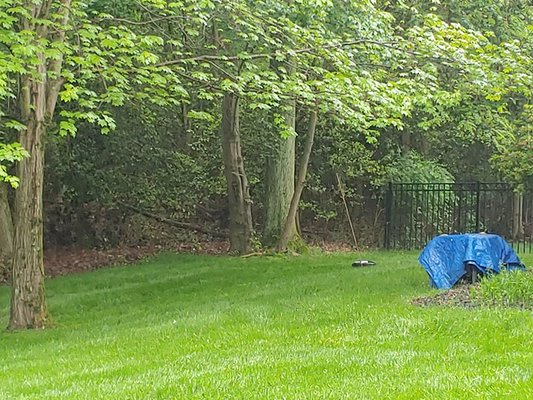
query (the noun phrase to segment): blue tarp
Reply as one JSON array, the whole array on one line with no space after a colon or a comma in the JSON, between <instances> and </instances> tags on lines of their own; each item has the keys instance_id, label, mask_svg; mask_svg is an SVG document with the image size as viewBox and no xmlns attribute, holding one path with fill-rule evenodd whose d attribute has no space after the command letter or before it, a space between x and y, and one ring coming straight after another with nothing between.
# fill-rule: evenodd
<instances>
[{"instance_id":1,"label":"blue tarp","mask_svg":"<svg viewBox=\"0 0 533 400\"><path fill-rule=\"evenodd\" d=\"M501 268L510 269L521 269L525 268L510 245L499 235L479 233L481 234L463 234L441 235L431 240L426 246L419 257L419 261L428 273L433 285L440 289L450 289L465 273L466 264L472 264L482 273L499 273Z\"/></svg>"}]
</instances>

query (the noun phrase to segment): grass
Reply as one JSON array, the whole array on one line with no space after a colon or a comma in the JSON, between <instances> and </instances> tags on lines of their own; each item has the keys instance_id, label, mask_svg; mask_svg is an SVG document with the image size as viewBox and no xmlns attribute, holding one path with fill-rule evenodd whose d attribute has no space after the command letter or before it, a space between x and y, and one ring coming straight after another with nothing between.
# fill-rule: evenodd
<instances>
[{"instance_id":1,"label":"grass","mask_svg":"<svg viewBox=\"0 0 533 400\"><path fill-rule=\"evenodd\" d=\"M482 304L492 305L496 306L517 307L533 310L533 273L529 272L525 273L519 270L510 270L494 276L490 276L482 280L479 286L471 288L471 296Z\"/></svg>"},{"instance_id":2,"label":"grass","mask_svg":"<svg viewBox=\"0 0 533 400\"><path fill-rule=\"evenodd\" d=\"M366 255L379 264L374 267L353 269L350 265L354 257L346 254L288 258L278 257L240 259L163 254L141 264L52 279L47 282L50 312L54 319L55 328L37 332L0 333L0 399L453 399L527 399L533 392L532 312L516 309L417 308L408 303L412 297L431 293L425 273L417 264L417 253L380 253ZM4 286L0 291L0 324L7 325L8 289ZM533 257L523 259L527 265L533 265Z\"/></svg>"}]
</instances>

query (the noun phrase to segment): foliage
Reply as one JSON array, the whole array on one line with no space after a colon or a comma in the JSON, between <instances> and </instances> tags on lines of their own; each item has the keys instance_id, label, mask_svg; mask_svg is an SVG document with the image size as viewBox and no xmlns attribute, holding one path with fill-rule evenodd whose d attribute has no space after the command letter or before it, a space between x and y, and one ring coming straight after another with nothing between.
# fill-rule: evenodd
<instances>
[{"instance_id":1,"label":"foliage","mask_svg":"<svg viewBox=\"0 0 533 400\"><path fill-rule=\"evenodd\" d=\"M525 186L530 188L533 187L533 165L531 161L533 158L533 138L529 127L517 132L513 141L501 146L499 152L492 156L492 160L503 173L509 181L517 184L521 190Z\"/></svg>"},{"instance_id":2,"label":"foliage","mask_svg":"<svg viewBox=\"0 0 533 400\"><path fill-rule=\"evenodd\" d=\"M216 123L219 119L217 103L224 92L231 91L238 93L243 99L242 103L248 111L245 119L256 125L266 110L265 132L276 124L275 134L288 134L277 112L288 99L295 98L303 108L319 104L321 113L341 127L352 126L366 142L376 142L377 128L391 124L399 126L410 104L403 98L417 94L409 80L402 78L398 80L381 67L375 67L375 73L367 70L375 64L393 62L394 57L380 42L393 39L389 15L374 8L369 3L352 5L340 19L339 4L318 2L312 6L273 4L269 2L253 7L243 2L198 3L194 2L183 4L186 9L197 12L198 18L182 18L179 9L154 3L143 6L150 9L149 16L141 12L142 5L132 3L131 8L96 3L95 9L102 13L120 12L120 17L103 14L101 24L111 30L116 29L135 38L132 29L155 38L164 38L162 43L155 40L159 58L157 68L164 68L165 74L174 74L184 89L180 99L184 114L175 119L179 137L187 136L187 130L209 138L216 134ZM153 174L154 169L144 165L137 155L127 153L129 138L122 139L124 146L111 153L92 148L97 160L89 160L91 152L80 149L79 153L83 159L69 166L83 165L79 175L66 173L63 182L73 194L83 200L83 188L100 198L106 197L115 201L135 198L141 205L163 203L165 208L191 214L191 206L203 199L189 196L194 192L189 185L198 184L204 199L213 195L209 179L199 181L186 174L195 169L186 166L182 174L180 165L168 163L167 152L169 139L158 140L145 129L137 129L135 125L160 124L160 118L143 118L139 121L122 119L126 132L138 131L134 143L143 142L154 150L148 153L152 164L171 169L170 174ZM133 82L132 88L137 91L135 97L118 97L110 105L119 106L130 100L128 107L145 112L143 82ZM211 166L220 158L213 157L196 172L207 177L212 174L217 182L221 173ZM175 156L180 160L191 160L189 150L194 143L186 143L185 147L176 149ZM271 66L289 60L297 67L289 74ZM97 172L94 180L89 170L101 171L104 163L114 165L116 160L118 168L104 173ZM63 99L76 98L78 92L66 84ZM170 32L157 20L171 20ZM107 39L104 46L111 51L117 48ZM257 182L263 173L257 171L251 182ZM168 119L160 109L152 114ZM316 12L325 18L326 22L314 18ZM113 112L105 111L114 125ZM212 25L211 31L201 27L207 23ZM64 128L72 127L68 122L62 122ZM132 174L131 158L136 166ZM162 139L161 131L155 134ZM161 77L153 76L159 83ZM107 110L104 103L100 110Z\"/></svg>"},{"instance_id":3,"label":"foliage","mask_svg":"<svg viewBox=\"0 0 533 400\"><path fill-rule=\"evenodd\" d=\"M24 157L27 157L28 155L27 151L21 147L18 143L6 144L0 143L0 182L6 182L10 184L13 188L17 188L19 182L18 178L9 174L8 167L13 163L19 161Z\"/></svg>"},{"instance_id":4,"label":"foliage","mask_svg":"<svg viewBox=\"0 0 533 400\"><path fill-rule=\"evenodd\" d=\"M14 29L26 12L22 0L0 0L0 43L0 122L3 142L9 143L22 127L16 105L18 80L32 75L41 53L48 66L63 58L62 83L58 112L49 122L49 131L65 137L48 139L46 196L49 202L67 198L75 209L93 201L109 208L125 202L162 211L178 219L195 218L198 204L216 210L215 217L224 226L224 204L219 132L221 97L229 91L240 96L243 152L251 186L255 217L262 214L264 161L270 154L276 137L305 133L305 117L311 108L320 111L316 143L310 166L311 180L302 201L319 221L333 221L339 208L335 174L341 172L350 206L379 209L375 188L390 179L407 180L484 180L497 172L521 186L531 182L530 158L531 36L532 7L527 1L369 1L311 0L291 2L272 0L223 0L166 2L161 0L72 2L72 21L64 26L57 18L38 22L65 33L65 41L54 35L41 41L36 33ZM298 121L295 133L286 127L281 116L290 102L296 101ZM113 132L117 135L100 139L96 132ZM7 179L7 169L0 165L0 179ZM411 145L401 143L404 136L411 137ZM60 2L53 2L55 12L61 12Z\"/></svg>"},{"instance_id":5,"label":"foliage","mask_svg":"<svg viewBox=\"0 0 533 400\"><path fill-rule=\"evenodd\" d=\"M162 105L175 103L185 93L178 80L169 69L156 65L159 58L156 52L160 50L164 40L158 37L138 34L125 26L111 26L102 22L111 16L98 13L83 1L73 1L70 7L61 2L52 2L49 20L41 20L29 14L28 6L20 0L4 0L1 5L3 25L0 34L0 41L3 45L0 67L0 100L5 102L5 109L16 117L2 122L2 127L19 130L23 128L17 120L16 108L8 100L18 97L16 81L26 77L40 81L45 79L52 82L58 79L62 84L59 96L62 103L58 128L59 134L73 135L77 132L76 124L80 121L94 123L104 134L115 128L115 123L107 110L107 106L121 106L129 97L138 98ZM45 64L47 68L47 76L36 76L36 66ZM39 28L22 30L17 27L25 21ZM66 8L71 16L66 25L63 16ZM135 83L136 91L131 89Z\"/></svg>"},{"instance_id":6,"label":"foliage","mask_svg":"<svg viewBox=\"0 0 533 400\"><path fill-rule=\"evenodd\" d=\"M445 183L454 183L454 178L445 167L434 161L425 159L415 151L411 151L391 162L385 169L384 182L403 183L415 182L416 183L431 183L436 182Z\"/></svg>"}]
</instances>

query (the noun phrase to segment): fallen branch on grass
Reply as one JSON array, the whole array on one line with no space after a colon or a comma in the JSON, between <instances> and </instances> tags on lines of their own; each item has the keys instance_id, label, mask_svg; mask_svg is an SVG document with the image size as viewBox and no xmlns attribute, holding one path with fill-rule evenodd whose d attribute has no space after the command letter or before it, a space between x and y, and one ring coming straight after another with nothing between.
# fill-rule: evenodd
<instances>
[{"instance_id":1,"label":"fallen branch on grass","mask_svg":"<svg viewBox=\"0 0 533 400\"><path fill-rule=\"evenodd\" d=\"M240 256L242 258L248 258L256 256L261 256L265 255L265 252L253 252L251 253L250 253Z\"/></svg>"}]
</instances>

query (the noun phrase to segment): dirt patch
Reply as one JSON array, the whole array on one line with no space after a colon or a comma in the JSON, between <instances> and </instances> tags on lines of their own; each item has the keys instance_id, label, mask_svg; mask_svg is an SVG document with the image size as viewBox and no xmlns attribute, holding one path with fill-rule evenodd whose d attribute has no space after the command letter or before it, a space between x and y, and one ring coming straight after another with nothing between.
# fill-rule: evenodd
<instances>
[{"instance_id":1,"label":"dirt patch","mask_svg":"<svg viewBox=\"0 0 533 400\"><path fill-rule=\"evenodd\" d=\"M425 307L430 306L451 306L469 308L477 307L481 305L470 297L470 291L475 285L462 284L446 291L429 296L423 296L416 298L411 301L413 305Z\"/></svg>"}]
</instances>

